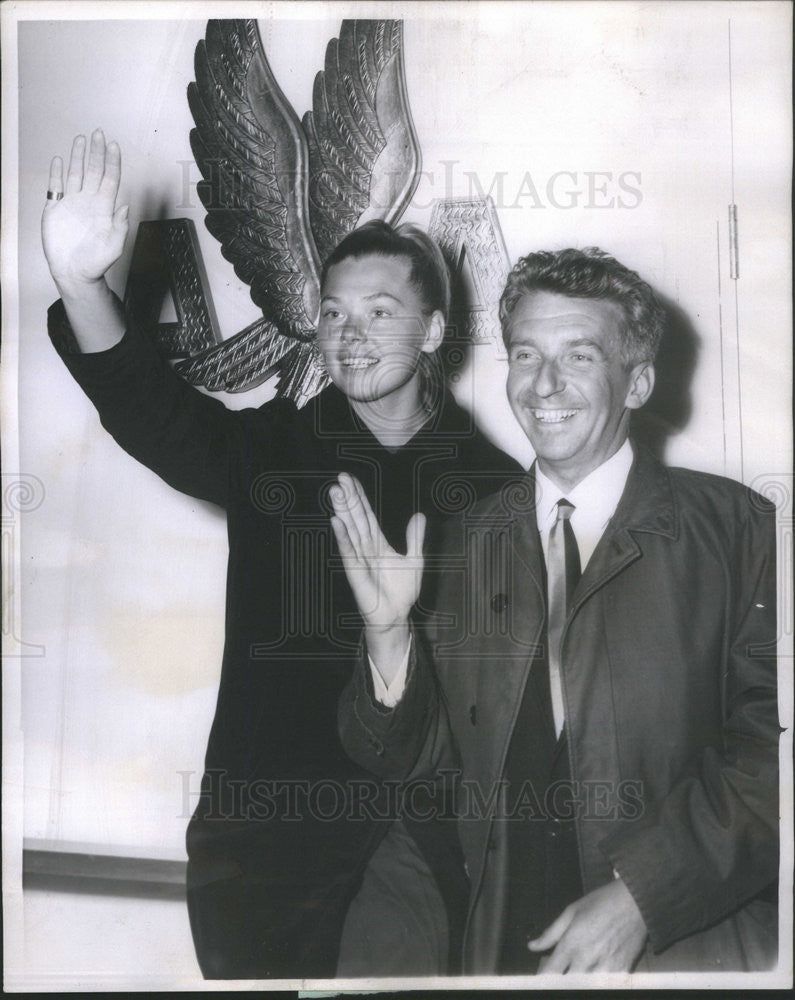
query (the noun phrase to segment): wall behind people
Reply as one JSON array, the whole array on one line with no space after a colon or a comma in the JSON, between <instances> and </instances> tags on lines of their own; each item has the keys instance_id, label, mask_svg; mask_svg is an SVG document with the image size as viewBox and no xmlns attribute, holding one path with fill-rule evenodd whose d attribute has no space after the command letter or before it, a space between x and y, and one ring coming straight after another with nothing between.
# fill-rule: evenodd
<instances>
[{"instance_id":1,"label":"wall behind people","mask_svg":"<svg viewBox=\"0 0 795 1000\"><path fill-rule=\"evenodd\" d=\"M405 219L428 226L434 199L489 194L493 199L511 261L532 249L600 245L640 272L660 291L670 308L672 337L663 359L656 415L644 430L670 462L753 481L790 467L789 400L789 36L784 5L723 4L604 4L450 5L428 11L404 8L407 92L423 155L423 175ZM219 511L175 493L117 449L45 337L45 312L55 293L40 249L39 224L50 155L68 153L73 134L101 125L123 148L122 200L130 202L131 232L143 219L185 217L195 221L222 333L230 337L259 314L204 225L188 137L192 122L185 95L205 20L30 21L19 26L19 468L42 483L42 501L22 522L22 637L34 654L21 660L25 751L25 833L32 838L135 847L156 856L179 852L198 783L214 704L222 648L226 529ZM261 21L263 40L277 78L300 116L310 107L312 80L344 8L269 6L276 20ZM457 373L454 392L493 438L527 465L533 457L504 400L505 365L492 344L474 347ZM735 202L739 217L739 281L729 277L728 204ZM260 405L274 390L270 383L226 401L232 406ZM133 240L109 280L121 294ZM732 45L732 101L729 90L729 19Z\"/></svg>"}]
</instances>

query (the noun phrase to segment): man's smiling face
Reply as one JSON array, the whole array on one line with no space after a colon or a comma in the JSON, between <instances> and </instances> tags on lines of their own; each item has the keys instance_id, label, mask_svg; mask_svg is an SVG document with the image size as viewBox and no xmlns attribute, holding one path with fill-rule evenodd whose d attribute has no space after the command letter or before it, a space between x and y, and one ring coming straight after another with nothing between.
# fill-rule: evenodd
<instances>
[{"instance_id":1,"label":"man's smiling face","mask_svg":"<svg viewBox=\"0 0 795 1000\"><path fill-rule=\"evenodd\" d=\"M571 488L615 453L628 435L629 411L645 404L653 386L653 369L647 362L628 368L621 359L622 310L614 303L604 300L577 298L541 291L529 293L519 300L511 315L507 393L515 416L531 442L542 470L564 488Z\"/></svg>"},{"instance_id":2,"label":"man's smiling face","mask_svg":"<svg viewBox=\"0 0 795 1000\"><path fill-rule=\"evenodd\" d=\"M322 293L317 342L330 378L350 399L361 402L373 402L403 391L416 379L419 357L422 352L434 350L439 344L429 331L444 322L424 316L420 294L410 279L411 263L406 257L371 255L344 259L330 268Z\"/></svg>"}]
</instances>

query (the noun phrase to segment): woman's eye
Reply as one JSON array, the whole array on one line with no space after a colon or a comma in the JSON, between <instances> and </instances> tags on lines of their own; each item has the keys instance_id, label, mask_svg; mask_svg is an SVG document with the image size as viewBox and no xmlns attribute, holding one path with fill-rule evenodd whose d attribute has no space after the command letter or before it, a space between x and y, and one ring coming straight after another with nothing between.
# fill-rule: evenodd
<instances>
[{"instance_id":1,"label":"woman's eye","mask_svg":"<svg viewBox=\"0 0 795 1000\"><path fill-rule=\"evenodd\" d=\"M387 309L381 308L375 308L373 311L373 316L376 318L387 318L390 314Z\"/></svg>"},{"instance_id":2,"label":"woman's eye","mask_svg":"<svg viewBox=\"0 0 795 1000\"><path fill-rule=\"evenodd\" d=\"M338 310L334 309L326 309L322 314L322 318L331 320L339 318L340 314Z\"/></svg>"}]
</instances>

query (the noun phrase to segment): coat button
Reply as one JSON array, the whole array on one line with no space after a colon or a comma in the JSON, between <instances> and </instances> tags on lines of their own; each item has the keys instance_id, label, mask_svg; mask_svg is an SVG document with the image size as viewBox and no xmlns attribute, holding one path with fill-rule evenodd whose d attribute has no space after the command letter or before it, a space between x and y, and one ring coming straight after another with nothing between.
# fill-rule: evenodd
<instances>
[{"instance_id":1,"label":"coat button","mask_svg":"<svg viewBox=\"0 0 795 1000\"><path fill-rule=\"evenodd\" d=\"M477 710L476 705L473 704L470 708L469 713L470 720L472 725L476 725L477 721Z\"/></svg>"},{"instance_id":2,"label":"coat button","mask_svg":"<svg viewBox=\"0 0 795 1000\"><path fill-rule=\"evenodd\" d=\"M491 608L496 613L501 613L505 611L508 606L509 602L507 595L503 593L498 593L491 598Z\"/></svg>"}]
</instances>

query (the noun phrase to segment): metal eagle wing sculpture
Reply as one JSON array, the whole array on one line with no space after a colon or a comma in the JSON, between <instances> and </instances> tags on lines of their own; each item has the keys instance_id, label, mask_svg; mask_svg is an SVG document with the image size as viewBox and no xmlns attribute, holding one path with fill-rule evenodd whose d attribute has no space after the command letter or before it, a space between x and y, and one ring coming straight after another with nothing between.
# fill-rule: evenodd
<instances>
[{"instance_id":1,"label":"metal eagle wing sculpture","mask_svg":"<svg viewBox=\"0 0 795 1000\"><path fill-rule=\"evenodd\" d=\"M187 91L195 126L191 133L191 146L203 179L196 187L207 213L205 222L240 279L250 285L252 299L262 310L264 317L234 336L176 364L177 371L196 385L236 392L251 388L278 371L277 394L303 405L328 383L314 343L319 301L319 264L345 235L362 222L379 217L393 223L402 215L418 183L420 154L405 91L401 22L392 20L343 20L339 38L328 42L324 69L315 79L312 110L305 115L302 126L271 72L255 20L211 20L194 56L196 78Z\"/></svg>"}]
</instances>

